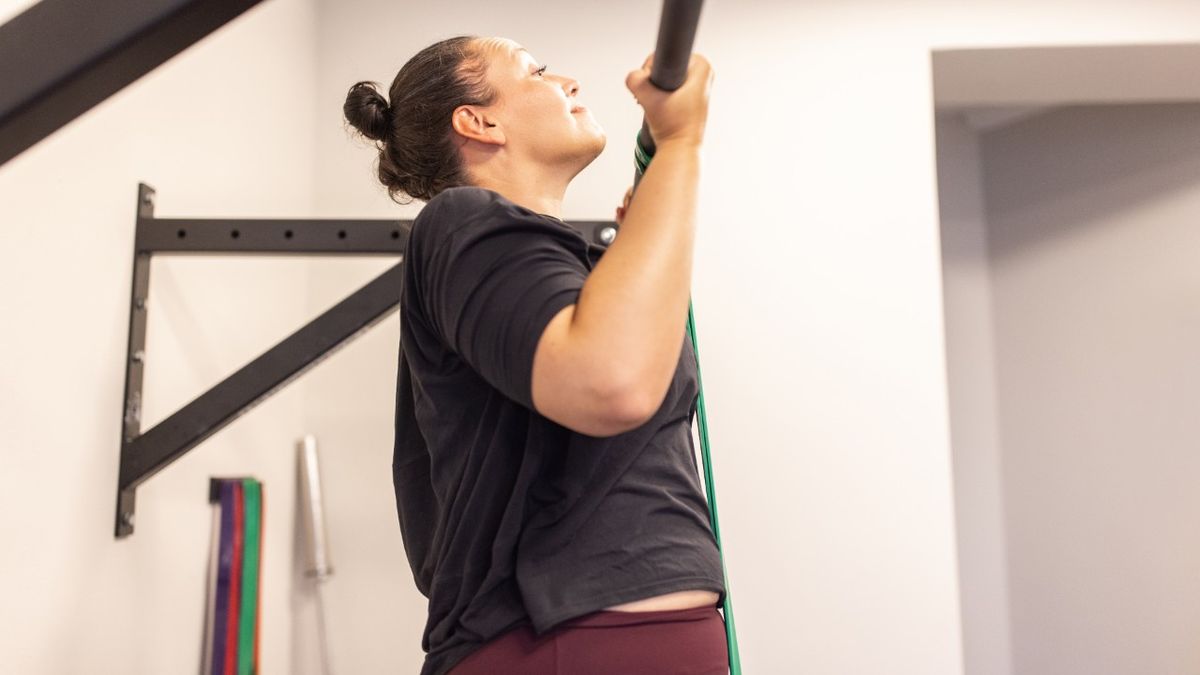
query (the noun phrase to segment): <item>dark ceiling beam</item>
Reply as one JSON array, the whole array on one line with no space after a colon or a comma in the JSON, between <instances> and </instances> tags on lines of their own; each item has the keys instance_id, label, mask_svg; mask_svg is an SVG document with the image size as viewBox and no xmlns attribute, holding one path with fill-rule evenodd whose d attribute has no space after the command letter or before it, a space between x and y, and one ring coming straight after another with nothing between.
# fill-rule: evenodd
<instances>
[{"instance_id":1,"label":"dark ceiling beam","mask_svg":"<svg viewBox=\"0 0 1200 675\"><path fill-rule=\"evenodd\" d=\"M262 0L43 0L0 26L0 165L13 158L145 74L246 11Z\"/></svg>"}]
</instances>

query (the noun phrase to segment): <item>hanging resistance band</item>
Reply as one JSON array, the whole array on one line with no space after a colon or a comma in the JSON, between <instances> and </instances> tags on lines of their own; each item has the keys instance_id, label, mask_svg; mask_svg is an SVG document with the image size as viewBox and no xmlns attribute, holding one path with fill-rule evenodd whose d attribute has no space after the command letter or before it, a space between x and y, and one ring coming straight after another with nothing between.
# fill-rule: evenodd
<instances>
[{"instance_id":1,"label":"hanging resistance band","mask_svg":"<svg viewBox=\"0 0 1200 675\"><path fill-rule=\"evenodd\" d=\"M257 639L260 565L261 555L260 537L262 516L261 503L261 484L255 480L247 478L242 480L244 499L245 521L241 591L242 609L239 614L238 633L237 671L238 675L252 675L257 673Z\"/></svg>"},{"instance_id":2,"label":"hanging resistance band","mask_svg":"<svg viewBox=\"0 0 1200 675\"><path fill-rule=\"evenodd\" d=\"M233 574L234 508L235 497L233 483L225 481L220 484L220 547L217 562L217 582L210 602L214 607L213 629L210 634L211 640L210 658L205 660L211 663L211 675L224 675L230 604L230 592L231 578Z\"/></svg>"},{"instance_id":3,"label":"hanging resistance band","mask_svg":"<svg viewBox=\"0 0 1200 675\"><path fill-rule=\"evenodd\" d=\"M697 368L698 392L697 415L710 520L721 556L726 591L724 602L724 614L730 663L730 675L741 675L740 658L738 649L731 593L721 540L716 501L716 496L709 447L707 421L700 364L700 360L692 302L689 300L687 328L692 344ZM643 175L654 154L654 148L644 146L640 134L635 147L635 164L637 177Z\"/></svg>"},{"instance_id":4,"label":"hanging resistance band","mask_svg":"<svg viewBox=\"0 0 1200 675\"><path fill-rule=\"evenodd\" d=\"M256 675L259 671L259 652L261 544L263 510L262 483L252 478L214 479L210 492L210 500L218 504L219 516L214 518L214 525L219 524L219 535L214 538L219 550L211 559L209 613L206 630L208 636L203 671L206 675Z\"/></svg>"}]
</instances>

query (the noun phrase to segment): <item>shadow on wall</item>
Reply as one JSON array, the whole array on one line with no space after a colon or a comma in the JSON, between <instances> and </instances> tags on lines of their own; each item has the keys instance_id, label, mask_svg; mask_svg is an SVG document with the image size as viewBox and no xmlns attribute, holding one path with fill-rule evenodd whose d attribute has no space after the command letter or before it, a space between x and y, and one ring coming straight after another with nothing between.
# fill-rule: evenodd
<instances>
[{"instance_id":1,"label":"shadow on wall","mask_svg":"<svg viewBox=\"0 0 1200 675\"><path fill-rule=\"evenodd\" d=\"M1003 257L1067 235L1076 227L1093 227L1099 221L1171 193L1200 185L1200 141L1182 143L1181 139L1200 139L1200 106L1183 104L1087 106L1087 114L1079 114L1081 106L1066 106L982 134L986 210L990 227L1003 230L1002 236L989 237L989 255ZM1030 148L1041 148L1041 152L1029 152Z\"/></svg>"}]
</instances>

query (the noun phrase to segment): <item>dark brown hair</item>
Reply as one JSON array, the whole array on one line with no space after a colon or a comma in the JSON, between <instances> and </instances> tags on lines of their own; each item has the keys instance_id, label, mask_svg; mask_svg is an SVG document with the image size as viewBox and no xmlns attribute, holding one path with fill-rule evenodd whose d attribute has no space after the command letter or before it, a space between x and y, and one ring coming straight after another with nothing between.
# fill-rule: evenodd
<instances>
[{"instance_id":1,"label":"dark brown hair","mask_svg":"<svg viewBox=\"0 0 1200 675\"><path fill-rule=\"evenodd\" d=\"M473 36L459 36L437 42L421 50L400 69L389 89L390 106L376 88L378 83L365 81L354 84L349 90L343 109L345 119L365 137L375 141L379 150L378 177L396 203L411 203L413 198L428 201L446 188L466 185L468 180L451 126L452 113L460 105L491 105L498 96L486 81L487 62ZM398 200L398 195L408 195L408 201Z\"/></svg>"}]
</instances>

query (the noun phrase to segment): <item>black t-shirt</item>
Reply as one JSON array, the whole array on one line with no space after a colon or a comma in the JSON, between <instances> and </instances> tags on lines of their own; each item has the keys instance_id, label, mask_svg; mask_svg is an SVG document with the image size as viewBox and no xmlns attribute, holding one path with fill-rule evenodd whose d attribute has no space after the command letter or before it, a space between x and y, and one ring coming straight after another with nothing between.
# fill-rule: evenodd
<instances>
[{"instance_id":1,"label":"black t-shirt","mask_svg":"<svg viewBox=\"0 0 1200 675\"><path fill-rule=\"evenodd\" d=\"M415 219L407 246L401 302L401 345L393 474L402 538L418 589L428 598L429 617L421 643L427 655L421 675L441 675L492 638L525 623L541 635L562 622L610 606L682 590L703 589L725 594L722 566L698 472L691 430L699 386L691 341L685 334L678 367L660 409L641 427L603 439L574 432L533 411L531 389L533 356L544 327L562 308L575 303L588 274L605 250L557 219L531 211L488 189L463 187L446 190L430 201Z\"/></svg>"}]
</instances>

